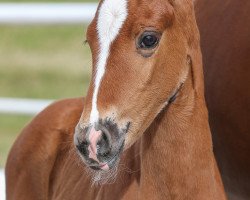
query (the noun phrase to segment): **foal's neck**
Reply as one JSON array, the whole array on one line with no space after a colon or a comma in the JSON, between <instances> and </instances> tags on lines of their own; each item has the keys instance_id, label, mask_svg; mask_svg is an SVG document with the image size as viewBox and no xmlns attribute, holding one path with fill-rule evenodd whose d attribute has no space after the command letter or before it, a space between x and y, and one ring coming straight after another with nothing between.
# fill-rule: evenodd
<instances>
[{"instance_id":1,"label":"foal's neck","mask_svg":"<svg viewBox=\"0 0 250 200\"><path fill-rule=\"evenodd\" d=\"M208 200L225 199L223 188L212 148L212 141L208 121L206 105L205 106L204 97L197 95L195 91L192 87L192 77L190 76L179 93L177 99L162 112L148 130L144 134L142 141L141 176L140 189L141 199L197 199L201 200L210 199Z\"/></svg>"}]
</instances>

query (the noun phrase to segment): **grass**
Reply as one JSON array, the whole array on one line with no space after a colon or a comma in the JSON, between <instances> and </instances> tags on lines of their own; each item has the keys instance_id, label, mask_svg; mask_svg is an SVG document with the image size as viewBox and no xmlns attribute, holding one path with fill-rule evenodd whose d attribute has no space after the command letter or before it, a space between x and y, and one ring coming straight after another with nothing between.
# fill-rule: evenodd
<instances>
[{"instance_id":1,"label":"grass","mask_svg":"<svg viewBox=\"0 0 250 200\"><path fill-rule=\"evenodd\" d=\"M0 97L42 98L55 99L82 96L86 93L90 79L91 63L91 57L88 45L84 45L86 28L77 25L59 26L0 26L1 39L0 42ZM26 116L14 116L0 114L0 167L3 167L6 159L7 153L17 135L20 131L31 118Z\"/></svg>"},{"instance_id":2,"label":"grass","mask_svg":"<svg viewBox=\"0 0 250 200\"><path fill-rule=\"evenodd\" d=\"M84 34L85 30L82 26L69 26L27 27L11 26L9 27L0 27L1 36L0 45L0 53L3 59L0 59L0 96L38 98L62 98L83 95L86 91L89 80L90 68L91 60L88 46L83 44L85 38Z\"/></svg>"}]
</instances>

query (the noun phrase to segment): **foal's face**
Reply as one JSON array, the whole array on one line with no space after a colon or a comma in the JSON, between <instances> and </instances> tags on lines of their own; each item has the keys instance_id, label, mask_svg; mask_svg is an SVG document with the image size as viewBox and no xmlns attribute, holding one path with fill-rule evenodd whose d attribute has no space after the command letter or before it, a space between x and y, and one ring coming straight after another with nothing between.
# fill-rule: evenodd
<instances>
[{"instance_id":1,"label":"foal's face","mask_svg":"<svg viewBox=\"0 0 250 200\"><path fill-rule=\"evenodd\" d=\"M122 151L131 146L142 135L158 114L164 108L186 78L187 72L187 40L179 21L176 16L174 6L168 0L103 0L100 4L98 10L94 19L88 28L87 39L92 52L93 64L92 79L85 102L85 107L75 133L75 143L85 163L93 169L98 170L108 170L115 166L118 161Z\"/></svg>"}]
</instances>

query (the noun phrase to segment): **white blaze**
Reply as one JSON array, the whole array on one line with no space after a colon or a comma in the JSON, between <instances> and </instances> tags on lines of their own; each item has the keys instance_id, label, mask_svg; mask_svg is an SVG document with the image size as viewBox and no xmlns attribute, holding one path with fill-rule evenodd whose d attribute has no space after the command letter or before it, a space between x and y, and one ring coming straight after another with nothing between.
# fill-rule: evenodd
<instances>
[{"instance_id":1,"label":"white blaze","mask_svg":"<svg viewBox=\"0 0 250 200\"><path fill-rule=\"evenodd\" d=\"M99 50L99 54L96 68L96 72L94 86L94 90L92 100L92 108L90 116L90 123L96 122L99 118L99 114L97 106L97 100L98 92L105 70L106 63L108 58L111 44L115 39L119 33L119 31L127 17L128 12L127 11L127 0L104 0L99 10L97 22L97 26L98 38L100 47Z\"/></svg>"}]
</instances>

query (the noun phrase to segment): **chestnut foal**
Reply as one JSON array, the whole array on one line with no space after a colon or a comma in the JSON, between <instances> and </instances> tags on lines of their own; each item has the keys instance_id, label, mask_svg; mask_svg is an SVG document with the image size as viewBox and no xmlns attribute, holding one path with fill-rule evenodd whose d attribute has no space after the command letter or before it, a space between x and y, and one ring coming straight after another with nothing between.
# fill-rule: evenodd
<instances>
[{"instance_id":1,"label":"chestnut foal","mask_svg":"<svg viewBox=\"0 0 250 200\"><path fill-rule=\"evenodd\" d=\"M115 199L160 199L221 200L226 199L220 176L213 153L211 135L209 127L207 110L204 97L203 74L198 32L194 14L193 0L102 0L100 4L96 15L88 29L87 40L91 48L93 59L93 75L86 99L74 99L61 101L50 106L41 113L25 128L12 149L9 156L6 168L7 184L7 199Z\"/></svg>"}]
</instances>

